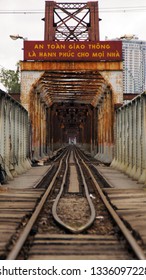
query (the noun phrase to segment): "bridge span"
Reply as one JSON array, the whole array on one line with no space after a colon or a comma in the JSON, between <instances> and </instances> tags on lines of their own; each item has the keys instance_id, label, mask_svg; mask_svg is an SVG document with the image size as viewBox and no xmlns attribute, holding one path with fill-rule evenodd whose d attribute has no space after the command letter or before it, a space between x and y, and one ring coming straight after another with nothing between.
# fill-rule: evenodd
<instances>
[{"instance_id":1,"label":"bridge span","mask_svg":"<svg viewBox=\"0 0 146 280\"><path fill-rule=\"evenodd\" d=\"M99 27L98 2L76 3L57 3L53 1L46 1L45 14L44 20L45 24L44 41L24 41L24 59L21 63L21 103L28 112L32 127L32 149L31 153L33 159L38 159L68 143L72 142L76 143L84 148L97 158L107 163L111 162L113 158L114 136L113 126L114 124L114 108L123 103L122 80L122 43L119 41L116 42L99 40ZM59 12L64 14L61 17Z\"/></svg>"},{"instance_id":2,"label":"bridge span","mask_svg":"<svg viewBox=\"0 0 146 280\"><path fill-rule=\"evenodd\" d=\"M17 174L21 173L30 166L30 162L42 159L51 155L56 150L68 144L76 144L90 153L97 159L106 164L112 164L112 166L119 169L140 182L145 183L145 148L146 144L145 137L145 93L123 106L123 87L122 83L123 79L122 48L121 42L117 41L100 41L99 36L99 29L98 2L77 3L63 4L52 1L46 1L45 16L44 20L45 24L45 32L44 41L24 41L24 60L20 62L21 74L21 105L15 101L5 93L1 91L0 102L0 127L3 132L0 145L1 167L11 179ZM64 13L65 20L59 16L59 9ZM74 29L70 24L70 19L74 25Z\"/></svg>"},{"instance_id":3,"label":"bridge span","mask_svg":"<svg viewBox=\"0 0 146 280\"><path fill-rule=\"evenodd\" d=\"M81 145L95 156L100 157L106 162L111 162L113 155L113 147L114 143L113 132L114 108L115 104L122 103L123 99L122 92L122 62L63 62L35 62L25 61L21 63L21 74L22 80L21 87L21 103L28 111L32 126L32 149L36 158L41 157L45 154L56 149L74 139L76 139L77 144Z\"/></svg>"}]
</instances>

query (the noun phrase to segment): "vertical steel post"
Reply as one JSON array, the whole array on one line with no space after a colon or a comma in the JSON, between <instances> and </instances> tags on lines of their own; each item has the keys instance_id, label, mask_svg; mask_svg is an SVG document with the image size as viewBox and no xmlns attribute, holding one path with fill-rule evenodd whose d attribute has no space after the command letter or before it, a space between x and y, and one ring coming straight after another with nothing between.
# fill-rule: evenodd
<instances>
[{"instance_id":1,"label":"vertical steel post","mask_svg":"<svg viewBox=\"0 0 146 280\"><path fill-rule=\"evenodd\" d=\"M98 8L98 2L88 2L88 6L90 10L90 27L88 29L89 37L89 41L94 41L99 40L99 23Z\"/></svg>"},{"instance_id":2,"label":"vertical steel post","mask_svg":"<svg viewBox=\"0 0 146 280\"><path fill-rule=\"evenodd\" d=\"M55 4L57 4L53 1L46 1L45 10L45 27L44 40L54 41L55 39L55 35L54 18L54 12Z\"/></svg>"}]
</instances>

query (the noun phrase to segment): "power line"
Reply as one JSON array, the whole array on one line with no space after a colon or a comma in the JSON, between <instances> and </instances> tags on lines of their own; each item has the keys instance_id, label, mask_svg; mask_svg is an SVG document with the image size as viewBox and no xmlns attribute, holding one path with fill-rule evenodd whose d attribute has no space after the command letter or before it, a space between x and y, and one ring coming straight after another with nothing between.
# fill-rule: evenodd
<instances>
[{"instance_id":1,"label":"power line","mask_svg":"<svg viewBox=\"0 0 146 280\"><path fill-rule=\"evenodd\" d=\"M119 7L110 7L102 8L103 10L110 9L108 10L115 9L139 9L146 8L146 6L123 6Z\"/></svg>"},{"instance_id":2,"label":"power line","mask_svg":"<svg viewBox=\"0 0 146 280\"><path fill-rule=\"evenodd\" d=\"M146 11L146 6L135 6L137 7L131 6L133 7L114 7L110 8L112 7L103 8L99 9L99 12L106 13L113 13L130 12L142 12ZM0 10L0 14L8 14L6 15L11 14L44 14L44 10L36 10L32 9L34 10ZM62 13L64 12L59 12Z\"/></svg>"},{"instance_id":3,"label":"power line","mask_svg":"<svg viewBox=\"0 0 146 280\"><path fill-rule=\"evenodd\" d=\"M42 11L38 10L40 11L36 10L0 10L0 14L42 14L43 13L44 15L44 10Z\"/></svg>"},{"instance_id":4,"label":"power line","mask_svg":"<svg viewBox=\"0 0 146 280\"><path fill-rule=\"evenodd\" d=\"M110 13L117 12L115 13L124 12L144 12L146 10L146 6L138 6L134 7L121 7L105 8L101 9L100 11L105 13L110 12Z\"/></svg>"}]
</instances>

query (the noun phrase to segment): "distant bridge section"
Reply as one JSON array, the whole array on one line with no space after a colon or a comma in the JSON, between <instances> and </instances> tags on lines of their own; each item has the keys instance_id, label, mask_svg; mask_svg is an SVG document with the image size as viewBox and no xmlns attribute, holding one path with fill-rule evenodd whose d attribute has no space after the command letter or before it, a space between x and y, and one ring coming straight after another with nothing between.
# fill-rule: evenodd
<instances>
[{"instance_id":1,"label":"distant bridge section","mask_svg":"<svg viewBox=\"0 0 146 280\"><path fill-rule=\"evenodd\" d=\"M5 91L0 90L0 131L1 135L0 144L0 183L7 179L13 179L13 177L25 171L30 168L29 157L29 124L28 113L20 103L14 100L11 96L4 92Z\"/></svg>"}]
</instances>

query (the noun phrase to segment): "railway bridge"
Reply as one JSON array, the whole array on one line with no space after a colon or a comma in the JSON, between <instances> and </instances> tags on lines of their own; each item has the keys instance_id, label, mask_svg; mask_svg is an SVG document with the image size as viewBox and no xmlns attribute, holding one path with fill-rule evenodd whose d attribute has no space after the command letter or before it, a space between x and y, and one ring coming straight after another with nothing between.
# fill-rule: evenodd
<instances>
[{"instance_id":1,"label":"railway bridge","mask_svg":"<svg viewBox=\"0 0 146 280\"><path fill-rule=\"evenodd\" d=\"M114 107L118 104L122 104L123 100L122 87L122 53L121 42L105 42L99 41L99 29L98 2L64 4L46 1L45 26L45 36L44 41L24 41L24 61L21 62L21 102L29 114L32 125L32 149L33 157L37 158L41 157L49 152L57 149L64 144L73 142L82 146L98 158L102 158L106 162L111 162L113 155L113 146L114 142L113 131ZM74 27L70 26L72 23ZM59 17L63 14L62 18Z\"/></svg>"},{"instance_id":2,"label":"railway bridge","mask_svg":"<svg viewBox=\"0 0 146 280\"><path fill-rule=\"evenodd\" d=\"M144 156L146 147L145 130L145 92L124 106L123 99L122 45L120 41L100 41L99 28L98 2L74 3L63 3L51 1L46 1L44 24L45 24L44 41L24 41L24 60L20 62L21 72L21 105L19 105L3 93L0 98L0 126L5 132L2 137L0 145L0 152L4 168L9 178L27 169L33 161L45 158L53 152L67 144L76 144L83 148L99 160L123 171L133 178L141 182L145 183L146 177L146 161ZM19 134L14 132L18 131L18 122L20 126Z\"/></svg>"}]
</instances>

